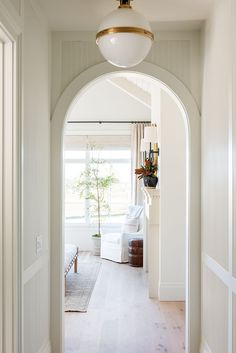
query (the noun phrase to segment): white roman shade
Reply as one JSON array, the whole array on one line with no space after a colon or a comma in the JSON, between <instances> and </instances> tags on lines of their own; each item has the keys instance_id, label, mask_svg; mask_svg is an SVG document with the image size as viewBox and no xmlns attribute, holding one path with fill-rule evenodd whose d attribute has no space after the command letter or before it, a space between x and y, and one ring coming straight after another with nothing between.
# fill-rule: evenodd
<instances>
[{"instance_id":1,"label":"white roman shade","mask_svg":"<svg viewBox=\"0 0 236 353\"><path fill-rule=\"evenodd\" d=\"M126 149L130 147L131 143L131 137L129 136L114 136L108 135L110 136L104 135L95 135L87 136L69 135L64 137L64 150L66 151L85 150L87 145L94 145L99 149L105 150L120 149Z\"/></svg>"}]
</instances>

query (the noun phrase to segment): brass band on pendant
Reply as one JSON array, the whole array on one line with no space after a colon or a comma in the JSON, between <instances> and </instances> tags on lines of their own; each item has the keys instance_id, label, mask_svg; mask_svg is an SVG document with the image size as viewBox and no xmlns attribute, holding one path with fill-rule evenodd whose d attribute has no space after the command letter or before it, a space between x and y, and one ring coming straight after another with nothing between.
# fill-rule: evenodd
<instances>
[{"instance_id":1,"label":"brass band on pendant","mask_svg":"<svg viewBox=\"0 0 236 353\"><path fill-rule=\"evenodd\" d=\"M112 27L103 30L97 33L96 38L96 43L98 43L98 39L106 35L120 33L129 33L141 35L147 37L152 40L154 40L154 36L153 33L145 29L136 27Z\"/></svg>"},{"instance_id":2,"label":"brass band on pendant","mask_svg":"<svg viewBox=\"0 0 236 353\"><path fill-rule=\"evenodd\" d=\"M123 8L127 8L132 9L132 6L127 4L121 4L118 8L118 9Z\"/></svg>"}]
</instances>

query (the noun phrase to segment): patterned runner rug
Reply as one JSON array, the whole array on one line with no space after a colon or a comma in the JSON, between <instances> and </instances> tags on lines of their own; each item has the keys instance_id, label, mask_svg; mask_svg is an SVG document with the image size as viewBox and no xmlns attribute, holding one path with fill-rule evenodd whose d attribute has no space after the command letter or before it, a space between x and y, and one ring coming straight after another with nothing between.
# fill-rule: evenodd
<instances>
[{"instance_id":1,"label":"patterned runner rug","mask_svg":"<svg viewBox=\"0 0 236 353\"><path fill-rule=\"evenodd\" d=\"M71 269L66 278L66 285L65 308L65 312L87 312L87 310L92 293L97 280L101 265L101 260L98 256L93 256L89 253L84 252L80 252L78 258L78 273L74 273L74 268Z\"/></svg>"}]
</instances>

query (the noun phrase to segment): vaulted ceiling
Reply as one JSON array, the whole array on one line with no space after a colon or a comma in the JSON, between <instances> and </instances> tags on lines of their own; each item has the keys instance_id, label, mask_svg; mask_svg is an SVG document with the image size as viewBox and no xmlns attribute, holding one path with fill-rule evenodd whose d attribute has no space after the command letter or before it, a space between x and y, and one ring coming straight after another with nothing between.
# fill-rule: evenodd
<instances>
[{"instance_id":1,"label":"vaulted ceiling","mask_svg":"<svg viewBox=\"0 0 236 353\"><path fill-rule=\"evenodd\" d=\"M93 121L116 120L120 121L127 120L151 120L151 99L150 94L145 91L132 81L131 82L124 73L124 76L116 77L111 77L108 79L103 79L91 85L78 100L71 110L68 119L70 121L75 121L79 120L86 121ZM145 83L145 79L141 76L135 77L136 81L139 77L139 82Z\"/></svg>"},{"instance_id":2,"label":"vaulted ceiling","mask_svg":"<svg viewBox=\"0 0 236 353\"><path fill-rule=\"evenodd\" d=\"M133 8L145 15L145 16L151 23L153 30L164 29L192 29L199 28L203 20L207 18L210 7L214 0L133 0ZM104 16L116 8L119 3L115 0L37 0L48 18L51 29L56 30L96 30Z\"/></svg>"}]
</instances>

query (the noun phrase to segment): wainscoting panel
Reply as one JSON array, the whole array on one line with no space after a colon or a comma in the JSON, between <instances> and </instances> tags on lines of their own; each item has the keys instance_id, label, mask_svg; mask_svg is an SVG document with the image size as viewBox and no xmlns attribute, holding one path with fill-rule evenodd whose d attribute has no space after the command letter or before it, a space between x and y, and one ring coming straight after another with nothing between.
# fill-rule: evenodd
<instances>
[{"instance_id":1,"label":"wainscoting panel","mask_svg":"<svg viewBox=\"0 0 236 353\"><path fill-rule=\"evenodd\" d=\"M50 346L47 339L45 344L45 337L48 337L49 329L49 315L50 311L49 304L49 297L48 293L49 289L49 269L48 265L45 265L31 278L25 283L24 290L24 353L30 353L34 352L45 353L49 353ZM31 336L29 338L29 332Z\"/></svg>"},{"instance_id":2,"label":"wainscoting panel","mask_svg":"<svg viewBox=\"0 0 236 353\"><path fill-rule=\"evenodd\" d=\"M39 353L51 353L51 345L49 340L47 341L46 341L38 352Z\"/></svg>"},{"instance_id":3,"label":"wainscoting panel","mask_svg":"<svg viewBox=\"0 0 236 353\"><path fill-rule=\"evenodd\" d=\"M209 346L212 352L217 353L228 353L228 289L226 285L222 282L220 278L211 271L212 270L205 266L203 268L203 286L205 290L203 294L202 313L203 317L202 318L203 327L202 327L205 337L207 345Z\"/></svg>"},{"instance_id":4,"label":"wainscoting panel","mask_svg":"<svg viewBox=\"0 0 236 353\"><path fill-rule=\"evenodd\" d=\"M34 277L45 265L48 261L48 254L44 254L46 255L41 256L29 267L24 271L23 276L23 283L24 285Z\"/></svg>"},{"instance_id":5,"label":"wainscoting panel","mask_svg":"<svg viewBox=\"0 0 236 353\"><path fill-rule=\"evenodd\" d=\"M200 353L212 353L212 352L206 342L203 342L201 346L201 348Z\"/></svg>"}]
</instances>

